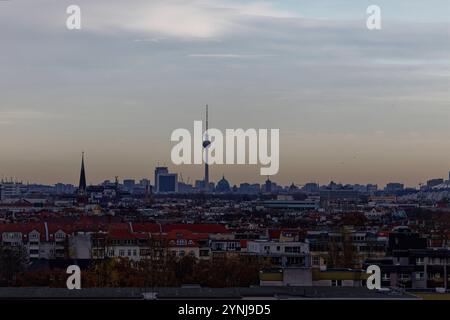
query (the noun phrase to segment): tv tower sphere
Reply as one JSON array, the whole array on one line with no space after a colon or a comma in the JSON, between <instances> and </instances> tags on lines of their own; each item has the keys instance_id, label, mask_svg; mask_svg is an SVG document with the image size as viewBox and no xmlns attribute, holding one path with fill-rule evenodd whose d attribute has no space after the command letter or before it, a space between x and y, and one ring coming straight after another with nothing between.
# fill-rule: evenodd
<instances>
[{"instance_id":1,"label":"tv tower sphere","mask_svg":"<svg viewBox=\"0 0 450 320\"><path fill-rule=\"evenodd\" d=\"M211 143L212 142L208 140L204 140L206 141L203 141L203 148L207 148Z\"/></svg>"}]
</instances>

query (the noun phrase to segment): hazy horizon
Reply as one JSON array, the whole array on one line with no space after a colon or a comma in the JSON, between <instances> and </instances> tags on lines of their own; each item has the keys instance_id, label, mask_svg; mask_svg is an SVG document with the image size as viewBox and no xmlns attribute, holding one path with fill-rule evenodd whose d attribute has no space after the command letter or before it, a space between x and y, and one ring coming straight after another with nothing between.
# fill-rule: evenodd
<instances>
[{"instance_id":1,"label":"hazy horizon","mask_svg":"<svg viewBox=\"0 0 450 320\"><path fill-rule=\"evenodd\" d=\"M420 1L354 0L292 1L213 0L95 1L14 1L0 1L0 38L2 42L0 61L2 97L0 101L0 177L49 184L61 182L77 185L82 151L86 152L87 183L98 183L115 177L153 180L154 166L165 163L172 171L182 173L184 181L203 179L202 165L175 166L170 162L171 132L179 127L192 131L194 120L203 120L204 105L209 103L211 128L280 128L280 172L269 179L282 184L315 182L372 183L382 186L389 182L400 182L414 187L432 178L447 178L450 170L449 123L450 117L450 3L444 0ZM211 179L217 181L224 175L234 185L244 181L262 183L267 178L259 175L259 166L216 166L211 166ZM370 31L366 28L366 8L372 4L380 5L382 12L382 30ZM82 30L66 30L66 7L72 4L80 5L82 14Z\"/></svg>"}]
</instances>

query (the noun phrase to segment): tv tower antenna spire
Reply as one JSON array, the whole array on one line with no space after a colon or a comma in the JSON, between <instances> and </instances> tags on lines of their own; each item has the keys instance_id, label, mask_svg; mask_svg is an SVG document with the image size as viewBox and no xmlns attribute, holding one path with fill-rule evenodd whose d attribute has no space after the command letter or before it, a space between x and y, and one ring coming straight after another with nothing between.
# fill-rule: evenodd
<instances>
[{"instance_id":1,"label":"tv tower antenna spire","mask_svg":"<svg viewBox=\"0 0 450 320\"><path fill-rule=\"evenodd\" d=\"M208 116L208 103L206 106L206 130L210 129L209 128L209 126L208 119L209 121Z\"/></svg>"},{"instance_id":2,"label":"tv tower antenna spire","mask_svg":"<svg viewBox=\"0 0 450 320\"><path fill-rule=\"evenodd\" d=\"M210 145L211 143L208 136L209 123L208 114L208 105L206 105L206 126L205 135L203 143L203 147L205 152L205 158L204 177L204 188L207 193L209 190L209 173L208 154L208 149L207 149Z\"/></svg>"}]
</instances>

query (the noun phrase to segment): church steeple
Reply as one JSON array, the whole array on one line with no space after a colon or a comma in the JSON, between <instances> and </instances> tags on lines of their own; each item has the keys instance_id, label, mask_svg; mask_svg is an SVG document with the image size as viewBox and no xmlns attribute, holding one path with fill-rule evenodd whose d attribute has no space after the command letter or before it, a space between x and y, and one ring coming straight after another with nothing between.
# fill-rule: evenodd
<instances>
[{"instance_id":1,"label":"church steeple","mask_svg":"<svg viewBox=\"0 0 450 320\"><path fill-rule=\"evenodd\" d=\"M84 194L86 191L86 180L84 162L84 152L82 152L82 158L80 175L79 186L78 192L81 194Z\"/></svg>"}]
</instances>

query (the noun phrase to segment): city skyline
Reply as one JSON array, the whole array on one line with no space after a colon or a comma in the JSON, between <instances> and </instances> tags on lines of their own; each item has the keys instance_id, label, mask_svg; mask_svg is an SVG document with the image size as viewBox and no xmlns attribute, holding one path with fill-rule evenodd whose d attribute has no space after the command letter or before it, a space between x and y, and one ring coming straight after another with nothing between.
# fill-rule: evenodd
<instances>
[{"instance_id":1,"label":"city skyline","mask_svg":"<svg viewBox=\"0 0 450 320\"><path fill-rule=\"evenodd\" d=\"M86 150L88 183L97 183L115 176L136 178L152 176L152 169L159 162L193 180L202 179L204 167L193 165L176 167L170 163L170 133L203 118L203 107L207 102L212 109L211 120L216 128L280 128L280 172L270 179L286 185L311 181L384 184L395 181L414 187L433 177L446 177L450 164L448 140L450 66L449 5L447 1L376 1L382 11L382 30L372 32L366 29L366 8L372 1L324 1L319 4L300 1L151 1L134 1L132 5L114 1L92 1L79 0L83 18L81 30L69 31L65 28L67 2L41 1L39 15L29 10L30 1L9 1L0 3L0 36L4 44L0 65L3 74L0 84L4 89L0 106L0 136L7 137L1 141L0 176L46 183L66 181L77 184L80 150ZM211 179L217 181L224 175L231 181L263 182L266 178L258 175L258 166L211 166Z\"/></svg>"},{"instance_id":2,"label":"city skyline","mask_svg":"<svg viewBox=\"0 0 450 320\"><path fill-rule=\"evenodd\" d=\"M192 178L189 176L183 178L183 172L175 170L180 166L168 166L164 163L159 163L152 169L168 169L165 173L171 175L176 174L178 179L176 183L183 183L187 185L191 185L195 187L196 181L201 181L205 182L206 177L208 182L215 184L222 179L226 179L230 182L230 186L238 186L246 183L263 185L268 180L282 187L288 187L293 184L298 187L300 187L313 182L319 186L325 186L331 183L346 185L375 185L381 190L389 184L402 184L406 188L416 188L426 186L428 182L436 180L442 180L442 182L450 182L450 171L448 171L448 176L441 176L429 177L425 180L417 185L408 185L399 180L392 180L381 184L368 181L362 182L353 182L333 180L323 181L316 180L302 181L292 181L285 184L273 178L277 176L267 176L262 180L245 180L233 181L226 177L224 173L216 179L209 180L209 172L208 177L205 175ZM119 183L123 183L127 180L134 180L137 184L141 181L147 180L156 188L156 180L155 175L141 176L124 176L120 177L116 175L115 176L94 181L89 180L85 167L85 152L81 152L81 168L78 175L78 179L76 183L61 180L50 183L41 182L39 181L21 180L14 177L1 176L0 181L5 183L12 182L17 183L53 185L59 184L78 185L84 190L89 185L99 185L108 181L112 182L117 179ZM203 164L195 166L205 170L206 166Z\"/></svg>"}]
</instances>

